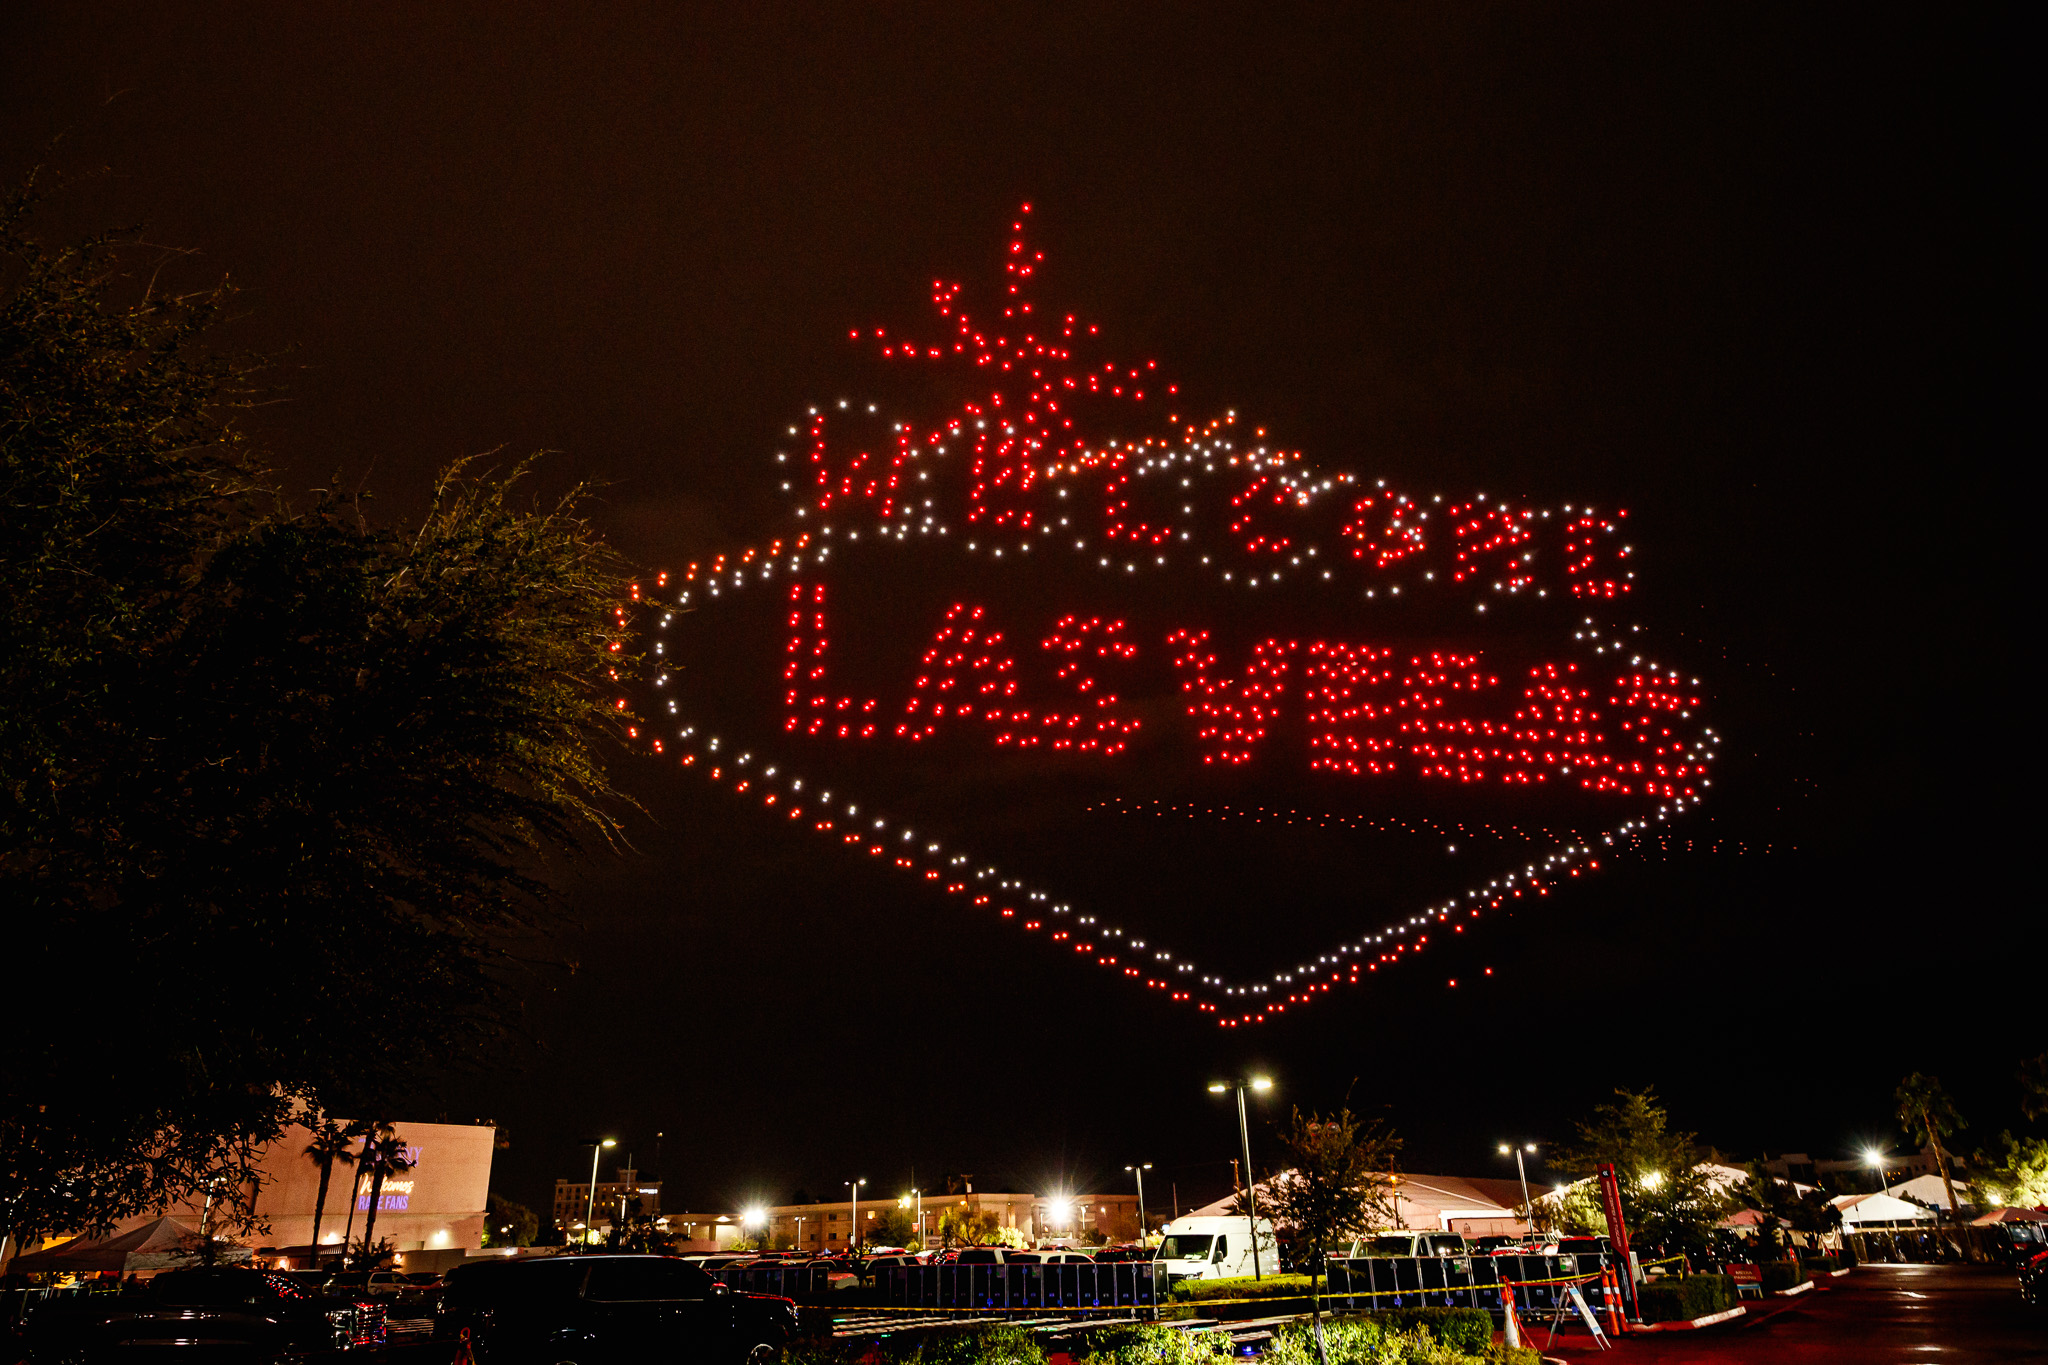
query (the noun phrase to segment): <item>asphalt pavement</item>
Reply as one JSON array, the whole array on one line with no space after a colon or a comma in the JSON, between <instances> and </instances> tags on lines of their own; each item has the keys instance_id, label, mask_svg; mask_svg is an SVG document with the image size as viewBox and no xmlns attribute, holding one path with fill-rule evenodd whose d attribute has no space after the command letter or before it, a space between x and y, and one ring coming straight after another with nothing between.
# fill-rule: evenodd
<instances>
[{"instance_id":1,"label":"asphalt pavement","mask_svg":"<svg viewBox=\"0 0 2048 1365\"><path fill-rule=\"evenodd\" d=\"M1976 1365L1980 1362L2048 1362L2048 1313L2026 1309L2019 1299L2014 1275L2008 1271L1964 1265L1873 1265L1857 1267L1850 1275L1821 1281L1813 1291L1790 1298L1746 1301L1747 1315L1726 1324L1694 1331L1638 1335L1622 1340L1612 1352L1601 1352L1582 1331L1545 1348L1545 1331L1537 1327L1528 1343L1572 1365L1598 1357L1614 1365L1954 1365Z\"/></svg>"}]
</instances>

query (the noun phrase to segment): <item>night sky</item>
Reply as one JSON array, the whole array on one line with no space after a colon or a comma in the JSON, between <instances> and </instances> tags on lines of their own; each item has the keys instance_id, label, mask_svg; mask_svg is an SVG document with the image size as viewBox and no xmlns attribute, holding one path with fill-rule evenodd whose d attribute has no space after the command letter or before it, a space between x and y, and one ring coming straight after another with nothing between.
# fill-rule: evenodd
<instances>
[{"instance_id":1,"label":"night sky","mask_svg":"<svg viewBox=\"0 0 2048 1365\"><path fill-rule=\"evenodd\" d=\"M1496 1175L1498 1139L1557 1140L1615 1085L1656 1085L1679 1123L1732 1155L1897 1144L1888 1099L1905 1070L1938 1072L1973 1122L1965 1149L2018 1121L2014 1067L2044 1046L2034 988L2039 896L2015 880L2033 752L2018 706L2012 406L2024 281L1998 34L1949 16L1755 6L1412 6L1282 20L1231 8L952 6L888 8L601 6L557 19L480 5L309 18L277 6L14 6L0 26L0 146L10 178L39 162L68 181L41 216L46 237L142 223L184 286L229 274L243 290L228 342L276 353L287 398L253 420L288 489L368 485L391 517L415 513L434 468L475 452L553 450L542 483L602 482L602 527L638 566L674 569L789 526L766 461L806 405L852 394L873 375L847 331L924 320L931 281L991 279L1020 201L1031 201L1048 293L1097 322L1120 356L1159 358L1201 415L1233 407L1312 460L1414 490L1626 506L1656 646L1704 680L1725 752L1707 805L1647 847L1460 946L1496 975L1452 992L1437 965L1407 966L1262 1030L1225 1034L765 817L671 765L622 759L622 782L644 805L629 854L568 867L575 973L534 980L525 1045L487 1074L423 1080L399 1118L495 1119L508 1133L497 1188L537 1206L587 1134L614 1134L680 1206L721 1209L865 1176L884 1193L968 1171L982 1188L1103 1187L1148 1159L1186 1204L1219 1192L1236 1131L1205 1082L1256 1065L1287 1103L1385 1113L1408 1138L1412 1169ZM1286 899L1311 899L1328 844L1224 859L1253 900L1265 856ZM1203 930L1216 950L1267 963L1298 919L1281 903ZM1096 848L1071 870L1109 896L1118 862ZM1186 861L1148 834L1147 867Z\"/></svg>"}]
</instances>

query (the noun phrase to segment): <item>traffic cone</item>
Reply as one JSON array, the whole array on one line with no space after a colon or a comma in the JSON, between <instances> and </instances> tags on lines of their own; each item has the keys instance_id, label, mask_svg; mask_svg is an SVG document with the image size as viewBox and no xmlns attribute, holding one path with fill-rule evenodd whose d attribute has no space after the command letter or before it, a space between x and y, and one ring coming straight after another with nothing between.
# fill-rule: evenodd
<instances>
[{"instance_id":1,"label":"traffic cone","mask_svg":"<svg viewBox=\"0 0 2048 1365\"><path fill-rule=\"evenodd\" d=\"M463 1327L459 1333L457 1349L449 1365L477 1365L475 1356L471 1346L471 1335L469 1327Z\"/></svg>"},{"instance_id":2,"label":"traffic cone","mask_svg":"<svg viewBox=\"0 0 2048 1365\"><path fill-rule=\"evenodd\" d=\"M1503 1282L1501 1288L1505 1316L1504 1323L1504 1344L1509 1348L1519 1348L1522 1344L1522 1337L1514 1304L1511 1282Z\"/></svg>"},{"instance_id":3,"label":"traffic cone","mask_svg":"<svg viewBox=\"0 0 2048 1365\"><path fill-rule=\"evenodd\" d=\"M1621 1332L1617 1303L1621 1296L1617 1272L1613 1266L1603 1266L1601 1288L1609 1322L1609 1335L1618 1339Z\"/></svg>"}]
</instances>

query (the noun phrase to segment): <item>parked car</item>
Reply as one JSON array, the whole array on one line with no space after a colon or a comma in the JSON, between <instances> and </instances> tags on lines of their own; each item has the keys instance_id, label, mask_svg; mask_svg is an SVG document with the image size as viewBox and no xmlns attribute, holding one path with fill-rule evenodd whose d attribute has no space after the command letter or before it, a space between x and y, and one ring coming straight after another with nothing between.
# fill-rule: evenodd
<instances>
[{"instance_id":1,"label":"parked car","mask_svg":"<svg viewBox=\"0 0 2048 1365\"><path fill-rule=\"evenodd\" d=\"M1555 1254L1561 1257L1597 1258L1588 1264L1602 1263L1614 1259L1611 1241L1605 1236L1591 1237L1580 1236L1557 1238ZM1580 1269L1588 1268L1582 1265Z\"/></svg>"},{"instance_id":2,"label":"parked car","mask_svg":"<svg viewBox=\"0 0 2048 1365\"><path fill-rule=\"evenodd\" d=\"M732 1253L728 1252L689 1256L682 1259L691 1264L699 1265L708 1272L714 1274L727 1265L749 1262L759 1258L752 1253Z\"/></svg>"},{"instance_id":3,"label":"parked car","mask_svg":"<svg viewBox=\"0 0 2048 1365\"><path fill-rule=\"evenodd\" d=\"M1013 1253L1002 1248L990 1247L967 1247L960 1250L951 1257L954 1264L1003 1264Z\"/></svg>"},{"instance_id":4,"label":"parked car","mask_svg":"<svg viewBox=\"0 0 2048 1365\"><path fill-rule=\"evenodd\" d=\"M2018 1268L2019 1291L2024 1302L2033 1308L2048 1308L2048 1251L2042 1251L2021 1262Z\"/></svg>"},{"instance_id":5,"label":"parked car","mask_svg":"<svg viewBox=\"0 0 2048 1365\"><path fill-rule=\"evenodd\" d=\"M467 1331L478 1365L517 1365L522 1362L627 1365L656 1358L704 1363L708 1365L762 1365L779 1359L784 1344L795 1336L799 1319L791 1299L739 1292L679 1258L649 1255L593 1254L481 1263L454 1268L445 1278L435 1326L436 1339L455 1339Z\"/></svg>"},{"instance_id":6,"label":"parked car","mask_svg":"<svg viewBox=\"0 0 2048 1365\"><path fill-rule=\"evenodd\" d=\"M1461 1257L1473 1254L1471 1246L1462 1235L1454 1233L1399 1231L1380 1233L1354 1242L1348 1253L1350 1257Z\"/></svg>"},{"instance_id":7,"label":"parked car","mask_svg":"<svg viewBox=\"0 0 2048 1365\"><path fill-rule=\"evenodd\" d=\"M924 1263L919 1256L912 1253L901 1253L877 1255L868 1260L862 1269L864 1274L870 1278L896 1267L913 1267Z\"/></svg>"},{"instance_id":8,"label":"parked car","mask_svg":"<svg viewBox=\"0 0 2048 1365\"><path fill-rule=\"evenodd\" d=\"M281 1355L380 1347L386 1343L385 1304L374 1299L309 1292L283 1274L239 1266L216 1266L165 1271L157 1275L144 1292L53 1301L34 1311L24 1332L28 1359L33 1362L96 1359L104 1352L203 1344L266 1359Z\"/></svg>"}]
</instances>

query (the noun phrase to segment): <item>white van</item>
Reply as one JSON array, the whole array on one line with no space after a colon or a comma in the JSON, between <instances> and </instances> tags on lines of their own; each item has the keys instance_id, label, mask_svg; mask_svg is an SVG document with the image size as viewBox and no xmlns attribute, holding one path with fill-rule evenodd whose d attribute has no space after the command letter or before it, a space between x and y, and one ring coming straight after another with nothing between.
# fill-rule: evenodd
<instances>
[{"instance_id":1,"label":"white van","mask_svg":"<svg viewBox=\"0 0 2048 1365\"><path fill-rule=\"evenodd\" d=\"M1250 1221L1240 1216L1189 1216L1166 1224L1153 1258L1170 1279L1219 1279L1254 1274ZM1262 1218L1257 1223L1260 1269L1266 1274L1278 1274L1280 1270L1273 1225Z\"/></svg>"}]
</instances>

